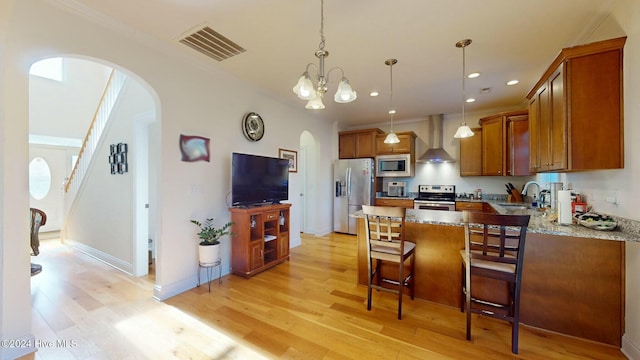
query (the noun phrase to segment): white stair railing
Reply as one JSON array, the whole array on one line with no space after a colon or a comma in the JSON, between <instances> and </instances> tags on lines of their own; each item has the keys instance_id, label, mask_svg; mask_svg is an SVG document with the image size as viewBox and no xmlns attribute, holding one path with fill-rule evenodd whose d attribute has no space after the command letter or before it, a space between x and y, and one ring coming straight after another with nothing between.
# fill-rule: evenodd
<instances>
[{"instance_id":1,"label":"white stair railing","mask_svg":"<svg viewBox=\"0 0 640 360\"><path fill-rule=\"evenodd\" d=\"M104 129L109 120L112 111L127 77L126 75L113 69L106 85L100 101L86 135L81 148L78 154L78 158L70 175L65 185L64 204L64 215L68 215L72 205L79 190L93 157L94 153Z\"/></svg>"}]
</instances>

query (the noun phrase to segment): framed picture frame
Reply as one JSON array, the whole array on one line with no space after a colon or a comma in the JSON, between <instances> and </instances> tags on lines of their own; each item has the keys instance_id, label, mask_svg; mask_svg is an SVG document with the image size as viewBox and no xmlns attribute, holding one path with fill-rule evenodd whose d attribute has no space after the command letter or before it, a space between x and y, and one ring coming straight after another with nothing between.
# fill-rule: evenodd
<instances>
[{"instance_id":1,"label":"framed picture frame","mask_svg":"<svg viewBox=\"0 0 640 360\"><path fill-rule=\"evenodd\" d=\"M179 140L179 144L182 157L181 156L181 161L188 162L203 161L210 162L210 140L211 139L199 136L185 135L181 134Z\"/></svg>"},{"instance_id":2,"label":"framed picture frame","mask_svg":"<svg viewBox=\"0 0 640 360\"><path fill-rule=\"evenodd\" d=\"M121 174L128 172L128 162L127 158L128 146L126 143L119 143L117 144L111 144L109 149L110 153L109 156L110 172L112 175Z\"/></svg>"},{"instance_id":3,"label":"framed picture frame","mask_svg":"<svg viewBox=\"0 0 640 360\"><path fill-rule=\"evenodd\" d=\"M283 159L287 159L289 162L289 172L294 173L298 172L297 171L297 151L285 149L280 148L279 151L278 157Z\"/></svg>"}]
</instances>

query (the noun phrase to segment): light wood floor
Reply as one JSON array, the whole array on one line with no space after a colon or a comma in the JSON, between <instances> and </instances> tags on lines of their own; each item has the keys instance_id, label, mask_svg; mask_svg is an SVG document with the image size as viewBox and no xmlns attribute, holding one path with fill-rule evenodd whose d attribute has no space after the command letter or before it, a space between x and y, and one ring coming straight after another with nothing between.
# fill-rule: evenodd
<instances>
[{"instance_id":1,"label":"light wood floor","mask_svg":"<svg viewBox=\"0 0 640 360\"><path fill-rule=\"evenodd\" d=\"M521 326L520 353L517 357L510 353L510 327L504 322L473 315L472 342L464 340L465 317L459 310L419 300L405 298L402 321L396 319L396 298L390 293L374 293L372 312L366 310L366 287L356 285L355 237L342 235L315 237L303 235L303 244L291 250L291 261L247 280L236 276L223 277L221 286L214 282L209 294L206 284L162 302L152 300L153 277L133 278L59 243L57 239L42 241L41 254L33 261L43 265L43 272L32 278L33 332L40 345L38 352L23 359L328 359L625 359L620 351L612 347L541 331Z\"/></svg>"}]
</instances>

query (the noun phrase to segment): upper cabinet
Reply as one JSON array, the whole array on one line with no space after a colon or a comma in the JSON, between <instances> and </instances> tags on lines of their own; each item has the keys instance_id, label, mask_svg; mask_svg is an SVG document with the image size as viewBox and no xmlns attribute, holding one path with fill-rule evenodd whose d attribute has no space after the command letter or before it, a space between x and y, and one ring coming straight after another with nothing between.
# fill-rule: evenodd
<instances>
[{"instance_id":1,"label":"upper cabinet","mask_svg":"<svg viewBox=\"0 0 640 360\"><path fill-rule=\"evenodd\" d=\"M481 148L481 175L490 176L515 176L530 175L529 170L529 155L528 110L521 110L519 111L507 112L494 115L480 119L480 123L482 127Z\"/></svg>"},{"instance_id":2,"label":"upper cabinet","mask_svg":"<svg viewBox=\"0 0 640 360\"><path fill-rule=\"evenodd\" d=\"M400 142L396 144L388 144L384 143L385 137L386 139L386 134L377 135L376 142L376 155L403 154L415 154L415 145L416 133L412 132L401 132L395 133L400 141Z\"/></svg>"},{"instance_id":3,"label":"upper cabinet","mask_svg":"<svg viewBox=\"0 0 640 360\"><path fill-rule=\"evenodd\" d=\"M503 118L500 114L492 117L482 118L480 122L482 129L483 136L481 140L482 148L481 152L482 156L482 175L487 175L504 176L505 152L505 135Z\"/></svg>"},{"instance_id":4,"label":"upper cabinet","mask_svg":"<svg viewBox=\"0 0 640 360\"><path fill-rule=\"evenodd\" d=\"M530 158L529 153L530 142L529 135L529 115L525 113L519 114L515 113L505 117L506 133L506 147L507 151L505 155L506 167L507 175L512 176L524 176L531 175L529 162Z\"/></svg>"},{"instance_id":5,"label":"upper cabinet","mask_svg":"<svg viewBox=\"0 0 640 360\"><path fill-rule=\"evenodd\" d=\"M482 175L482 128L473 128L474 136L460 139L460 157L459 161L460 165L460 176L478 176Z\"/></svg>"},{"instance_id":6,"label":"upper cabinet","mask_svg":"<svg viewBox=\"0 0 640 360\"><path fill-rule=\"evenodd\" d=\"M563 171L573 171L624 168L622 73L623 49L627 37L622 37L563 49L542 77L527 96L529 102L530 172Z\"/></svg>"},{"instance_id":7,"label":"upper cabinet","mask_svg":"<svg viewBox=\"0 0 640 360\"><path fill-rule=\"evenodd\" d=\"M360 158L372 158L376 156L376 136L379 134L384 134L382 130L376 128L368 129L345 131L339 133L339 159Z\"/></svg>"}]
</instances>

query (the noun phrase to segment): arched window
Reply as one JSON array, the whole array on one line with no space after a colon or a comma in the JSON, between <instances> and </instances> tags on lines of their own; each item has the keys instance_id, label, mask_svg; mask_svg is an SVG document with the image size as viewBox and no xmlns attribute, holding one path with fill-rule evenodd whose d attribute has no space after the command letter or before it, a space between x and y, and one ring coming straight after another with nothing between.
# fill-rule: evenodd
<instances>
[{"instance_id":1,"label":"arched window","mask_svg":"<svg viewBox=\"0 0 640 360\"><path fill-rule=\"evenodd\" d=\"M39 200L43 199L49 192L51 187L51 172L48 164L42 157L36 157L29 163L29 190L30 194L34 199Z\"/></svg>"},{"instance_id":2,"label":"arched window","mask_svg":"<svg viewBox=\"0 0 640 360\"><path fill-rule=\"evenodd\" d=\"M29 72L30 74L57 81L62 81L63 75L63 67L62 58L56 57L42 60L37 62L32 65Z\"/></svg>"}]
</instances>

